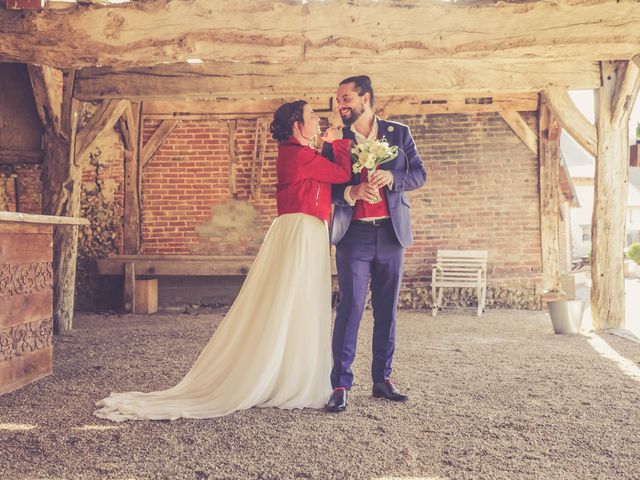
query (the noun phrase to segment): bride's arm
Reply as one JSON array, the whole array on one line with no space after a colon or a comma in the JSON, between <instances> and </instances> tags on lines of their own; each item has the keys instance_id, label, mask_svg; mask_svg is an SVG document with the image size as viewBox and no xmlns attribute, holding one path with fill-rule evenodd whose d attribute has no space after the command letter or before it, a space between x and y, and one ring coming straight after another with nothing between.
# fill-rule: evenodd
<instances>
[{"instance_id":1,"label":"bride's arm","mask_svg":"<svg viewBox=\"0 0 640 480\"><path fill-rule=\"evenodd\" d=\"M350 153L351 141L347 139L340 139L332 141L333 153L335 163L318 152L312 149L304 149L302 161L303 165L302 169L303 173L306 177L329 183L347 183L351 178L351 166Z\"/></svg>"}]
</instances>

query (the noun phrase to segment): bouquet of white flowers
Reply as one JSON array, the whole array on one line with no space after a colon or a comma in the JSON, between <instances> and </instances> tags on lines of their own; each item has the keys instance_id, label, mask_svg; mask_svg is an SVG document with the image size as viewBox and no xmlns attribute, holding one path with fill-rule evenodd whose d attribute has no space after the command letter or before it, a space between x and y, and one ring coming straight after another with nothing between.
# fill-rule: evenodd
<instances>
[{"instance_id":1,"label":"bouquet of white flowers","mask_svg":"<svg viewBox=\"0 0 640 480\"><path fill-rule=\"evenodd\" d=\"M384 136L381 140L374 139L359 143L351 148L351 156L354 161L352 168L354 173L360 173L365 168L368 170L369 178L374 170L380 165L393 160L398 156L398 146L390 146ZM379 195L377 201L381 200Z\"/></svg>"}]
</instances>

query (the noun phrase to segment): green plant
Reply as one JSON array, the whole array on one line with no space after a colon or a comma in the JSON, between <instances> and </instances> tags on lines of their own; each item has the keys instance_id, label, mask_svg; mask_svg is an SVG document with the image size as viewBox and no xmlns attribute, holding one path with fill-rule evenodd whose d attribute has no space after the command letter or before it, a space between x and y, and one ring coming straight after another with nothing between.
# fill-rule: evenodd
<instances>
[{"instance_id":1,"label":"green plant","mask_svg":"<svg viewBox=\"0 0 640 480\"><path fill-rule=\"evenodd\" d=\"M627 257L636 263L640 265L640 242L637 242L630 245L627 252Z\"/></svg>"},{"instance_id":2,"label":"green plant","mask_svg":"<svg viewBox=\"0 0 640 480\"><path fill-rule=\"evenodd\" d=\"M640 122L638 122L636 129L636 142L640 142Z\"/></svg>"}]
</instances>

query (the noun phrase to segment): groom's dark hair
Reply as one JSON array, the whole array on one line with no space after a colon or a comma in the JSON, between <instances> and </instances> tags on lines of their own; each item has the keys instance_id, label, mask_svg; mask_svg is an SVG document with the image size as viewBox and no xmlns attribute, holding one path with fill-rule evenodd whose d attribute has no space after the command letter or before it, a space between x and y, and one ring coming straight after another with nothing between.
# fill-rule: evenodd
<instances>
[{"instance_id":1,"label":"groom's dark hair","mask_svg":"<svg viewBox=\"0 0 640 480\"><path fill-rule=\"evenodd\" d=\"M355 76L349 77L341 81L339 85L342 85L350 83L354 83L357 92L359 96L363 96L366 92L370 94L370 104L372 108L374 104L374 94L371 83L371 79L365 75L359 75Z\"/></svg>"}]
</instances>

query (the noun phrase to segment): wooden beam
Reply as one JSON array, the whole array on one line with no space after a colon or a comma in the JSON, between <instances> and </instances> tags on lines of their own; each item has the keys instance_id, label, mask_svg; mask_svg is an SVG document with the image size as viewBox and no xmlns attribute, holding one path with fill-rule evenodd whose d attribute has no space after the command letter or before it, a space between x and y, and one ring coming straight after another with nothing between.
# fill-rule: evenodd
<instances>
[{"instance_id":1,"label":"wooden beam","mask_svg":"<svg viewBox=\"0 0 640 480\"><path fill-rule=\"evenodd\" d=\"M125 254L138 254L140 247L141 235L141 202L139 184L139 180L141 173L141 167L138 149L138 143L140 112L141 107L139 103L128 104L120 121L125 146L124 155L125 178L124 185L124 205L123 248Z\"/></svg>"},{"instance_id":2,"label":"wooden beam","mask_svg":"<svg viewBox=\"0 0 640 480\"><path fill-rule=\"evenodd\" d=\"M254 199L259 200L261 196L261 190L267 141L267 136L269 132L269 119L259 118L256 121L256 129L254 139L254 146L252 158L252 162L251 181L250 185L251 191L251 197Z\"/></svg>"},{"instance_id":3,"label":"wooden beam","mask_svg":"<svg viewBox=\"0 0 640 480\"><path fill-rule=\"evenodd\" d=\"M338 64L344 70L347 62L377 57L388 67L403 72L395 63L402 60L423 59L430 61L451 58L475 59L479 65L491 56L516 63L522 59L549 59L561 65L568 59L595 61L606 59L627 59L636 54L640 38L640 13L634 0L535 2L473 2L441 2L341 0L333 2L293 2L289 0L257 1L248 8L243 2L198 0L183 2L148 0L142 8L139 2L131 2L112 7L78 6L62 15L53 15L47 11L23 13L0 9L0 29L3 33L0 60L51 65L60 68L79 68L92 65L133 66L185 61L192 58L225 62L273 62L295 64L310 60L314 62L314 71L321 72L320 65ZM504 76L500 84L507 85L512 79Z\"/></svg>"},{"instance_id":4,"label":"wooden beam","mask_svg":"<svg viewBox=\"0 0 640 480\"><path fill-rule=\"evenodd\" d=\"M111 100L103 103L99 109L95 112L84 127L77 132L76 145L76 154L78 158L82 158L89 153L95 140L106 130L113 127L125 110L129 102L125 100Z\"/></svg>"},{"instance_id":5,"label":"wooden beam","mask_svg":"<svg viewBox=\"0 0 640 480\"><path fill-rule=\"evenodd\" d=\"M376 93L380 95L424 95L433 94L450 95L452 91L459 94L514 93L532 93L556 85L574 88L592 89L601 85L597 62L564 61L560 64L546 60L531 61L486 59L481 62L469 59L417 60L393 59L394 68L389 68L389 62L375 57L362 59L353 58L346 62L312 62L263 63L215 62L200 64L170 64L144 68L120 69L105 67L84 68L78 71L74 96L85 101L124 98L135 100L163 99L167 100L186 99L265 97L310 97L335 93L338 83L347 76L368 73L372 78Z\"/></svg>"},{"instance_id":6,"label":"wooden beam","mask_svg":"<svg viewBox=\"0 0 640 480\"><path fill-rule=\"evenodd\" d=\"M618 129L625 121L627 121L633 107L640 88L640 54L635 56L632 60L628 62L624 76L620 87L613 102L613 113L611 123L613 129Z\"/></svg>"},{"instance_id":7,"label":"wooden beam","mask_svg":"<svg viewBox=\"0 0 640 480\"><path fill-rule=\"evenodd\" d=\"M623 270L623 250L625 243L625 222L628 185L628 117L619 128L613 128L614 110L621 91L627 62L602 62L602 71L603 85L596 93L596 124L598 141L594 185L594 203L592 223L591 287L591 310L595 329L623 328L625 319L624 281Z\"/></svg>"},{"instance_id":8,"label":"wooden beam","mask_svg":"<svg viewBox=\"0 0 640 480\"><path fill-rule=\"evenodd\" d=\"M118 121L119 126L122 134L122 140L125 150L133 150L137 149L137 145L138 135L136 122L134 119L134 114L131 102L127 101L122 114ZM135 104L139 106L139 103Z\"/></svg>"},{"instance_id":9,"label":"wooden beam","mask_svg":"<svg viewBox=\"0 0 640 480\"><path fill-rule=\"evenodd\" d=\"M462 95L449 93L436 95L392 96L376 95L375 111L379 116L386 117L401 115L416 115L456 113L497 112L507 110L522 111L538 111L538 93L488 94L479 93ZM143 114L147 118L165 119L190 118L254 117L272 114L281 104L298 99L299 96L268 98L249 97L238 99L188 100L150 100L144 102ZM304 97L314 110L322 116L333 113L335 107L333 100L335 89L323 96Z\"/></svg>"},{"instance_id":10,"label":"wooden beam","mask_svg":"<svg viewBox=\"0 0 640 480\"><path fill-rule=\"evenodd\" d=\"M18 150L0 149L0 164L37 164L42 163L44 153L40 150Z\"/></svg>"},{"instance_id":11,"label":"wooden beam","mask_svg":"<svg viewBox=\"0 0 640 480\"><path fill-rule=\"evenodd\" d=\"M64 89L59 107L62 112L62 105L69 102L71 119L60 123L60 131L56 132L52 124L47 124L43 138L43 146L44 154L42 178L43 182L42 201L43 214L70 217L79 217L80 209L81 167L75 161L75 143L76 127L78 123L80 105L78 101L71 99L71 89ZM78 226L59 226L54 228L53 241L53 268L54 272L53 291L53 319L54 333L60 333L72 329L75 291L75 284L77 253ZM61 130L63 125L71 129L67 131Z\"/></svg>"},{"instance_id":12,"label":"wooden beam","mask_svg":"<svg viewBox=\"0 0 640 480\"><path fill-rule=\"evenodd\" d=\"M61 133L65 135L72 130L70 123L72 120L71 105L75 79L75 70L63 70L62 88L61 118L60 116L61 124Z\"/></svg>"},{"instance_id":13,"label":"wooden beam","mask_svg":"<svg viewBox=\"0 0 640 480\"><path fill-rule=\"evenodd\" d=\"M42 123L45 128L49 127L53 128L55 133L59 135L61 131L61 121L62 89L58 87L62 82L62 72L58 70L45 66L33 65L27 65L34 96L36 107Z\"/></svg>"},{"instance_id":14,"label":"wooden beam","mask_svg":"<svg viewBox=\"0 0 640 480\"><path fill-rule=\"evenodd\" d=\"M89 225L90 223L87 219L81 218L59 217L47 215L32 214L28 214L16 212L8 212L0 211L0 221L6 222L27 223L54 225Z\"/></svg>"},{"instance_id":15,"label":"wooden beam","mask_svg":"<svg viewBox=\"0 0 640 480\"><path fill-rule=\"evenodd\" d=\"M195 115L212 116L242 115L252 117L264 115L270 115L280 106L284 103L299 99L295 97L277 97L273 98L249 97L238 99L232 99L226 98L206 100L149 100L144 102L142 114L147 118L169 118L176 119L191 117ZM324 112L332 110L333 106L332 98L335 94L335 89L320 97L305 97L305 99L315 111Z\"/></svg>"},{"instance_id":16,"label":"wooden beam","mask_svg":"<svg viewBox=\"0 0 640 480\"><path fill-rule=\"evenodd\" d=\"M128 262L124 264L124 276L123 299L123 304L125 313L135 313L135 281L136 275L134 262Z\"/></svg>"},{"instance_id":17,"label":"wooden beam","mask_svg":"<svg viewBox=\"0 0 640 480\"><path fill-rule=\"evenodd\" d=\"M237 162L236 132L237 124L236 120L228 120L228 138L229 160L229 189L232 198L237 198Z\"/></svg>"},{"instance_id":18,"label":"wooden beam","mask_svg":"<svg viewBox=\"0 0 640 480\"><path fill-rule=\"evenodd\" d=\"M141 157L141 165L143 169L146 166L156 152L162 145L180 121L178 120L164 120L145 144L142 150Z\"/></svg>"},{"instance_id":19,"label":"wooden beam","mask_svg":"<svg viewBox=\"0 0 640 480\"><path fill-rule=\"evenodd\" d=\"M538 135L521 116L517 111L500 111L500 114L506 123L511 127L514 132L533 153L537 155L538 153Z\"/></svg>"},{"instance_id":20,"label":"wooden beam","mask_svg":"<svg viewBox=\"0 0 640 480\"><path fill-rule=\"evenodd\" d=\"M552 110L554 115L559 121L564 129L589 153L594 156L597 154L597 141L596 128L578 109L566 90L561 88L549 88L544 91L543 95L546 99L549 106Z\"/></svg>"},{"instance_id":21,"label":"wooden beam","mask_svg":"<svg viewBox=\"0 0 640 480\"><path fill-rule=\"evenodd\" d=\"M256 257L253 256L173 255L120 255L96 260L98 273L104 275L124 275L126 263L135 263L135 271L137 275L180 276L225 276L246 275Z\"/></svg>"},{"instance_id":22,"label":"wooden beam","mask_svg":"<svg viewBox=\"0 0 640 480\"><path fill-rule=\"evenodd\" d=\"M539 127L540 135L539 139L540 189L541 235L543 282L543 288L545 292L561 292L560 257L560 232L559 228L560 202L560 137L561 127L554 115L547 102L543 100L540 105L539 120Z\"/></svg>"}]
</instances>

